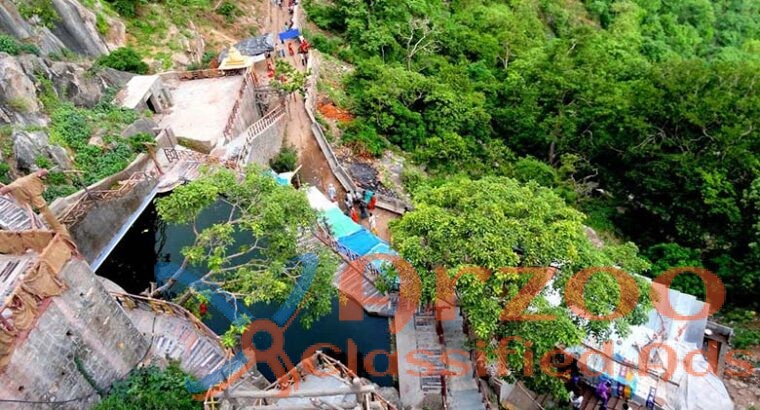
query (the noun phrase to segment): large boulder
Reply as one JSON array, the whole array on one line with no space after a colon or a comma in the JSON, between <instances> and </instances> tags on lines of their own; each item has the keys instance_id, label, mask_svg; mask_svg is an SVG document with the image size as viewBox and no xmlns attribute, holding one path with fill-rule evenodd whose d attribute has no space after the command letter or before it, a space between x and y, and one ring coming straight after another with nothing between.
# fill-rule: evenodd
<instances>
[{"instance_id":1,"label":"large boulder","mask_svg":"<svg viewBox=\"0 0 760 410\"><path fill-rule=\"evenodd\" d=\"M14 112L21 115L39 112L40 106L37 101L36 88L33 82L26 74L23 68L15 58L5 53L0 53L0 104L6 112Z\"/></svg>"},{"instance_id":2,"label":"large boulder","mask_svg":"<svg viewBox=\"0 0 760 410\"><path fill-rule=\"evenodd\" d=\"M157 135L158 126L152 119L148 118L140 118L131 124L122 131L121 136L126 137L130 137L135 135L139 133L146 133L155 136Z\"/></svg>"},{"instance_id":3,"label":"large boulder","mask_svg":"<svg viewBox=\"0 0 760 410\"><path fill-rule=\"evenodd\" d=\"M76 0L51 0L51 4L58 14L60 18L56 23L52 31L68 48L78 53L95 57L108 53L108 48L104 40L97 31L96 20L96 15L81 4Z\"/></svg>"},{"instance_id":4,"label":"large boulder","mask_svg":"<svg viewBox=\"0 0 760 410\"><path fill-rule=\"evenodd\" d=\"M48 67L51 80L59 96L79 106L92 107L101 100L106 90L110 88L118 89L128 81L133 75L108 68L104 69L70 62L51 62Z\"/></svg>"},{"instance_id":5,"label":"large boulder","mask_svg":"<svg viewBox=\"0 0 760 410\"><path fill-rule=\"evenodd\" d=\"M64 44L46 27L37 25L32 25L22 18L14 4L8 0L0 0L0 31L7 33L22 41L30 41L35 43L43 55L59 53L65 48Z\"/></svg>"},{"instance_id":6,"label":"large boulder","mask_svg":"<svg viewBox=\"0 0 760 410\"><path fill-rule=\"evenodd\" d=\"M27 173L35 171L39 168L37 164L38 158L42 157L47 159L60 169L63 170L71 168L71 164L66 151L63 147L50 144L47 134L43 131L33 131L15 130L12 135L14 156L16 160L17 169L23 173Z\"/></svg>"},{"instance_id":7,"label":"large boulder","mask_svg":"<svg viewBox=\"0 0 760 410\"><path fill-rule=\"evenodd\" d=\"M99 77L91 75L85 67L77 64L65 62L52 62L49 66L51 74L51 80L59 96L79 106L91 107L98 103L107 87Z\"/></svg>"}]
</instances>

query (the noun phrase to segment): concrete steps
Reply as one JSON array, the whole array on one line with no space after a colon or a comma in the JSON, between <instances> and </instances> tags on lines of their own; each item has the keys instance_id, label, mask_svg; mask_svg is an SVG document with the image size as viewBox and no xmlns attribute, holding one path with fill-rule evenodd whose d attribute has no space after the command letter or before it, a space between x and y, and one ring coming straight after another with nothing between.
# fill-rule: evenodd
<instances>
[{"instance_id":1,"label":"concrete steps","mask_svg":"<svg viewBox=\"0 0 760 410\"><path fill-rule=\"evenodd\" d=\"M13 255L0 255L0 303L2 303L15 289L20 280L34 261L35 258L30 254L21 256Z\"/></svg>"},{"instance_id":2,"label":"concrete steps","mask_svg":"<svg viewBox=\"0 0 760 410\"><path fill-rule=\"evenodd\" d=\"M462 368L452 368L446 377L447 389L447 400L451 409L484 409L483 397L479 390L474 374L474 365L470 359L469 350L466 345L467 338L463 330L463 319L460 313L460 309L456 307L454 320L445 320L441 322L446 352L446 356L451 362L464 363L466 368L463 372Z\"/></svg>"},{"instance_id":3,"label":"concrete steps","mask_svg":"<svg viewBox=\"0 0 760 410\"><path fill-rule=\"evenodd\" d=\"M361 305L366 312L385 317L392 317L395 313L395 306L394 299L388 296L383 294L375 288L374 284L362 274L353 269L346 269L347 265L345 263L340 265L333 281L333 283L342 293Z\"/></svg>"},{"instance_id":4,"label":"concrete steps","mask_svg":"<svg viewBox=\"0 0 760 410\"><path fill-rule=\"evenodd\" d=\"M20 205L9 195L0 196L0 228L7 230L20 231L32 229L35 227L45 227L41 220L34 214L30 212L24 207Z\"/></svg>"},{"instance_id":5,"label":"concrete steps","mask_svg":"<svg viewBox=\"0 0 760 410\"><path fill-rule=\"evenodd\" d=\"M447 372L447 367L442 359L445 348L441 343L436 330L436 322L434 310L420 310L413 317L416 336L417 348L416 357L428 364L425 370L420 369L423 374L420 378L421 390L425 393L440 393L442 388L442 376Z\"/></svg>"}]
</instances>

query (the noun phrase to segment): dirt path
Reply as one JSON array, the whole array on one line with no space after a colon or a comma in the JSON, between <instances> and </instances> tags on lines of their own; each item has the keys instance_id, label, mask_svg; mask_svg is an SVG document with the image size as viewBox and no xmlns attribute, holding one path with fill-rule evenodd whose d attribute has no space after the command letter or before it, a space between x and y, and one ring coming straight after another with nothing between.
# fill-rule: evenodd
<instances>
[{"instance_id":1,"label":"dirt path","mask_svg":"<svg viewBox=\"0 0 760 410\"><path fill-rule=\"evenodd\" d=\"M331 183L335 186L338 192L339 203L346 193L332 172L311 130L311 124L305 108L303 97L295 92L287 101L288 117L285 133L285 143L296 148L299 153L299 162L302 167L299 173L302 183L307 183L318 188L327 193L327 187ZM268 31L276 34L283 30L290 17L288 13L286 0L283 0L283 8L278 8L270 3L269 14ZM389 221L398 216L382 209L375 209L374 212L377 218L378 236L389 242L390 236L387 225ZM298 69L305 70L297 54L294 56L286 55L286 59ZM368 228L368 223L365 219L361 224ZM279 47L288 47L280 44ZM296 49L295 43L292 48ZM267 73L262 73L264 77Z\"/></svg>"}]
</instances>

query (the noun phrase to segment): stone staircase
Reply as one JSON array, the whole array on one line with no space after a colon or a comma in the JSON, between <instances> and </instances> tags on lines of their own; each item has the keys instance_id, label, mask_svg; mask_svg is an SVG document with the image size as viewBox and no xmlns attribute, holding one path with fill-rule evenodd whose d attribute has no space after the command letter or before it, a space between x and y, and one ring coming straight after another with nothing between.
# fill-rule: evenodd
<instances>
[{"instance_id":1,"label":"stone staircase","mask_svg":"<svg viewBox=\"0 0 760 410\"><path fill-rule=\"evenodd\" d=\"M17 283L32 264L36 258L34 254L28 254L24 255L0 255L0 307L6 299L16 288Z\"/></svg>"},{"instance_id":2,"label":"stone staircase","mask_svg":"<svg viewBox=\"0 0 760 410\"><path fill-rule=\"evenodd\" d=\"M469 349L466 345L467 337L463 330L463 319L460 313L460 309L456 307L454 320L443 320L441 323L445 348L447 354L446 357L450 360L465 364L466 370L464 371L460 368L449 369L450 371L446 377L448 408L453 409L485 409L483 398L474 375L474 365L470 358Z\"/></svg>"},{"instance_id":3,"label":"stone staircase","mask_svg":"<svg viewBox=\"0 0 760 410\"><path fill-rule=\"evenodd\" d=\"M39 217L18 204L10 195L2 195L0 198L0 228L6 230L21 231L36 228L34 227L42 228L46 227Z\"/></svg>"},{"instance_id":4,"label":"stone staircase","mask_svg":"<svg viewBox=\"0 0 760 410\"><path fill-rule=\"evenodd\" d=\"M385 317L390 317L394 316L396 309L395 298L383 294L375 287L373 282L364 275L355 269L347 269L347 264L343 263L339 267L334 278L333 283L343 294L349 297L362 306L365 311L369 313Z\"/></svg>"},{"instance_id":5,"label":"stone staircase","mask_svg":"<svg viewBox=\"0 0 760 410\"><path fill-rule=\"evenodd\" d=\"M183 370L199 379L209 375L224 366L228 359L227 353L220 344L218 336L181 307L164 301L119 293L112 293L123 309L138 329L151 340L150 355L155 358L178 360Z\"/></svg>"},{"instance_id":6,"label":"stone staircase","mask_svg":"<svg viewBox=\"0 0 760 410\"><path fill-rule=\"evenodd\" d=\"M447 367L442 359L445 348L441 342L436 329L436 324L435 312L432 310L420 309L413 317L416 336L417 348L415 357L431 365L424 370L420 370L423 374L420 378L420 382L421 390L426 394L440 394L442 390L442 377L447 371Z\"/></svg>"}]
</instances>

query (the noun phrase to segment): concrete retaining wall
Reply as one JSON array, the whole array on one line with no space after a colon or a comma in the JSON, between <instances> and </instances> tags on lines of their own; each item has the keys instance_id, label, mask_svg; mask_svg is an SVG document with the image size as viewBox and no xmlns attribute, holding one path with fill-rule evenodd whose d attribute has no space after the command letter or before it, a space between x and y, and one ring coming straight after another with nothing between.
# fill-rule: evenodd
<instances>
[{"instance_id":1,"label":"concrete retaining wall","mask_svg":"<svg viewBox=\"0 0 760 410\"><path fill-rule=\"evenodd\" d=\"M138 182L133 189L118 197L105 201L101 201L92 206L83 218L68 228L80 252L89 263L93 263L115 235L127 221L138 209L141 204L156 186L158 180L151 179Z\"/></svg>"},{"instance_id":2,"label":"concrete retaining wall","mask_svg":"<svg viewBox=\"0 0 760 410\"><path fill-rule=\"evenodd\" d=\"M224 135L228 140L237 136L244 132L255 122L262 117L262 113L256 98L256 88L249 74L245 74L245 80L241 87L241 91L236 100L224 131Z\"/></svg>"},{"instance_id":3,"label":"concrete retaining wall","mask_svg":"<svg viewBox=\"0 0 760 410\"><path fill-rule=\"evenodd\" d=\"M284 119L288 117L283 115L280 119L253 139L251 144L249 157L245 163L254 163L265 166L268 166L270 160L278 154L282 147L284 139L285 122Z\"/></svg>"},{"instance_id":4,"label":"concrete retaining wall","mask_svg":"<svg viewBox=\"0 0 760 410\"><path fill-rule=\"evenodd\" d=\"M99 399L91 382L99 389L107 390L113 382L126 376L145 355L150 346L83 260L72 259L62 270L59 276L68 287L62 295L51 298L44 302L36 323L26 338L18 342L8 367L0 376L0 396L4 399L50 402L84 398L61 404L44 404L4 403L0 404L3 409L79 409L92 407Z\"/></svg>"}]
</instances>

